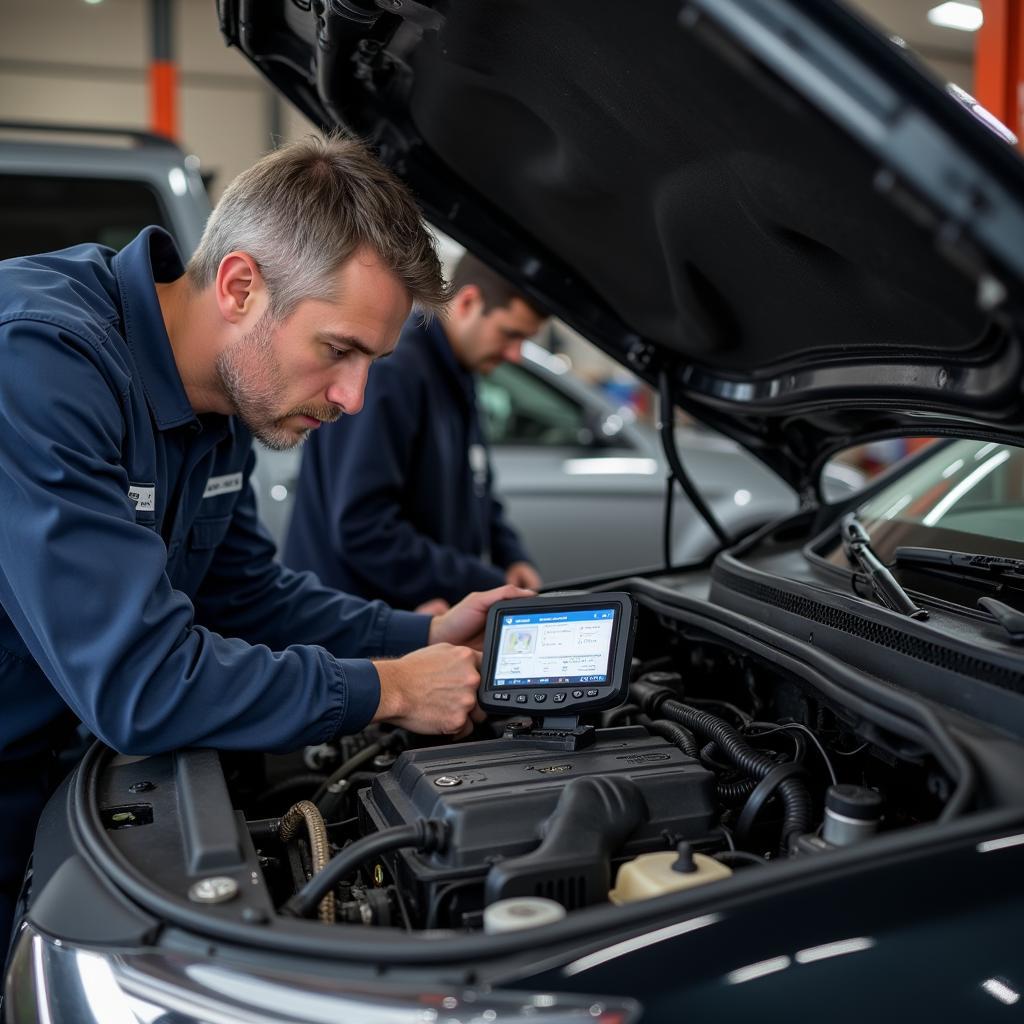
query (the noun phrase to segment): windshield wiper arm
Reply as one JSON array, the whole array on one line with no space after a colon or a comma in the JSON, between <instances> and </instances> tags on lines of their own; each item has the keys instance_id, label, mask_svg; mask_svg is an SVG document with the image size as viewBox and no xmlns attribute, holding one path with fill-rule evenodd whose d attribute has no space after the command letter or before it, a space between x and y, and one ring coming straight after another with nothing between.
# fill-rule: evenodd
<instances>
[{"instance_id":1,"label":"windshield wiper arm","mask_svg":"<svg viewBox=\"0 0 1024 1024\"><path fill-rule=\"evenodd\" d=\"M872 549L869 535L855 513L850 513L842 519L841 533L844 552L849 560L857 565L866 577L873 593L881 603L892 610L917 620L928 619L929 612L917 606Z\"/></svg>"},{"instance_id":2,"label":"windshield wiper arm","mask_svg":"<svg viewBox=\"0 0 1024 1024\"><path fill-rule=\"evenodd\" d=\"M994 617L997 622L1004 628L1013 642L1018 643L1024 642L1024 614L1001 601L988 597L982 597L977 600L977 605Z\"/></svg>"}]
</instances>

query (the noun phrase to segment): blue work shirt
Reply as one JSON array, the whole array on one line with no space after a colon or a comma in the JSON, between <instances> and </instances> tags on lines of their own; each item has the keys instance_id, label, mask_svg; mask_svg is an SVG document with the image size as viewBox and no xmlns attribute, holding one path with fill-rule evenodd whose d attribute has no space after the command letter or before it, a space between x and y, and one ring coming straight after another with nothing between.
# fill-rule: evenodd
<instances>
[{"instance_id":1,"label":"blue work shirt","mask_svg":"<svg viewBox=\"0 0 1024 1024\"><path fill-rule=\"evenodd\" d=\"M306 443L289 529L282 556L286 566L315 572L330 585L408 609L437 596L454 603L470 592L504 584L506 566L528 558L493 493L491 467L477 409L474 376L458 363L441 325L436 319L424 326L416 315L407 322L393 355L373 366L359 414L319 428Z\"/></svg>"},{"instance_id":2,"label":"blue work shirt","mask_svg":"<svg viewBox=\"0 0 1024 1024\"><path fill-rule=\"evenodd\" d=\"M47 759L79 721L107 744L124 753L147 754L196 745L228 749L287 750L360 729L370 721L379 701L379 678L368 657L397 655L427 644L429 619L329 590L310 574L292 572L274 561L274 545L258 520L249 478L254 462L250 433L233 417L194 414L178 372L153 283L180 278L184 268L168 234L149 227L120 253L92 244L0 263L0 819L0 951L6 941L4 896L20 875L46 788Z\"/></svg>"}]
</instances>

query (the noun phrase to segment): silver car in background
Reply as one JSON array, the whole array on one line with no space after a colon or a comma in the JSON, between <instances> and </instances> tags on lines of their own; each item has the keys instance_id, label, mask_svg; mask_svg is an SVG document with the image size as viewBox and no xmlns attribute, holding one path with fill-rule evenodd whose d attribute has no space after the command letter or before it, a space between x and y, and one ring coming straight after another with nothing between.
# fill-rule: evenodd
<instances>
[{"instance_id":1,"label":"silver car in background","mask_svg":"<svg viewBox=\"0 0 1024 1024\"><path fill-rule=\"evenodd\" d=\"M548 587L574 580L662 565L667 468L656 429L638 420L630 407L620 405L573 374L565 360L528 341L520 363L505 363L477 384L483 424L491 445L496 490ZM677 441L687 470L720 521L734 538L797 509L796 493L751 454L720 435L699 426L677 427ZM253 481L261 516L280 547L288 526L302 450L276 452L260 447ZM699 560L717 547L714 536L682 495L677 495L672 536L672 562L678 564ZM834 463L826 471L825 497L836 501L859 488L862 479L857 471Z\"/></svg>"}]
</instances>

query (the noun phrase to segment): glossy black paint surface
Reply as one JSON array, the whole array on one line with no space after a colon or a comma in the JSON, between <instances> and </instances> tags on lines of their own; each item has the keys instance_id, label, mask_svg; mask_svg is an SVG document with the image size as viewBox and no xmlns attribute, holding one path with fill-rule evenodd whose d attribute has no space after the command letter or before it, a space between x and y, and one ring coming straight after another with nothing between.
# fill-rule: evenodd
<instances>
[{"instance_id":1,"label":"glossy black paint surface","mask_svg":"<svg viewBox=\"0 0 1024 1024\"><path fill-rule=\"evenodd\" d=\"M965 1021L1005 1020L1015 1011L985 988L985 983L1008 999L1024 990L1024 953L1018 936L1024 916L1024 834L1011 846L979 853L979 843L968 841L933 853L908 857L850 877L796 886L711 913L705 926L579 970L585 960L539 974L519 982L530 988L630 994L644 1003L644 1022L669 1022L683 1019L727 1021L773 1021L819 1019L834 1022L954 1020Z\"/></svg>"}]
</instances>

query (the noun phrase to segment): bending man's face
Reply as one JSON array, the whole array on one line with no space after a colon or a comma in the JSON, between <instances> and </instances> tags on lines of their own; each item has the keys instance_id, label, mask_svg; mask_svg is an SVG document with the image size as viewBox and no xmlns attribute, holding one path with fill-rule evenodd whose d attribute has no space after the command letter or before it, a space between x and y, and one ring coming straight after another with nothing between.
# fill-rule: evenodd
<instances>
[{"instance_id":1,"label":"bending man's face","mask_svg":"<svg viewBox=\"0 0 1024 1024\"><path fill-rule=\"evenodd\" d=\"M273 450L284 450L300 444L314 428L361 409L369 368L375 360L391 353L410 308L409 296L400 282L369 250L361 250L337 272L335 300L304 299L284 321L274 323L269 312L218 356L216 368L220 386L238 417L259 441Z\"/></svg>"},{"instance_id":2,"label":"bending man's face","mask_svg":"<svg viewBox=\"0 0 1024 1024\"><path fill-rule=\"evenodd\" d=\"M464 307L455 307L446 329L458 360L467 369L487 376L503 362L519 362L523 341L536 335L543 325L545 319L520 298L513 298L507 306L493 308L485 314L482 299L478 298Z\"/></svg>"}]
</instances>

